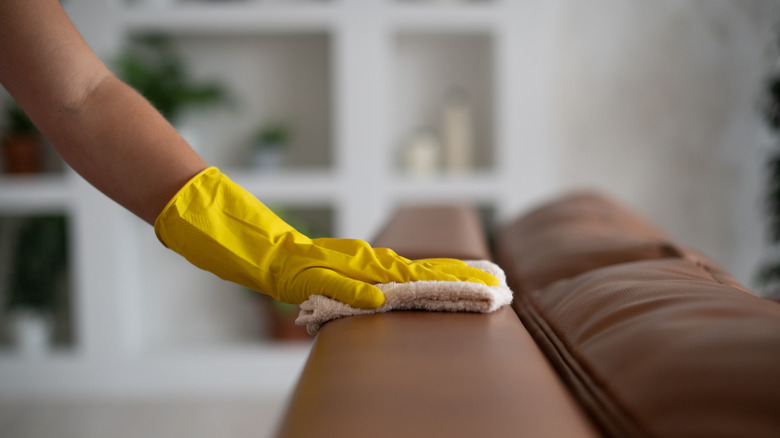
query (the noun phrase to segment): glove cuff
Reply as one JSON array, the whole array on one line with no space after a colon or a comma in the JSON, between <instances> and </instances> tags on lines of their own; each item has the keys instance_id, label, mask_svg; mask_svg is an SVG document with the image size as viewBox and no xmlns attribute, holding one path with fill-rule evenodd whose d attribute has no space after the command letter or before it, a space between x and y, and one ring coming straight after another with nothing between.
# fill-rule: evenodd
<instances>
[{"instance_id":1,"label":"glove cuff","mask_svg":"<svg viewBox=\"0 0 780 438\"><path fill-rule=\"evenodd\" d=\"M164 232L163 230L166 219L170 214L178 200L183 197L182 193L189 191L193 185L202 185L204 180L209 178L210 176L221 173L218 168L211 166L201 171L184 184L168 202L156 219L154 223L154 227L155 233L159 241L168 249L169 246L163 237Z\"/></svg>"}]
</instances>

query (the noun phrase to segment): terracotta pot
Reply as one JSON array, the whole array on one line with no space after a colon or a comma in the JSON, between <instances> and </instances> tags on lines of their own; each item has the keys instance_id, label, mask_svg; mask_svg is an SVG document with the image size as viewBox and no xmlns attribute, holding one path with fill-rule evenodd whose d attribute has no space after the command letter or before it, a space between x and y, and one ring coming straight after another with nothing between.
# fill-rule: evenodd
<instances>
[{"instance_id":1,"label":"terracotta pot","mask_svg":"<svg viewBox=\"0 0 780 438\"><path fill-rule=\"evenodd\" d=\"M13 174L36 173L42 171L42 149L37 134L13 134L5 138L2 143L2 147L4 167L4 172Z\"/></svg>"},{"instance_id":2,"label":"terracotta pot","mask_svg":"<svg viewBox=\"0 0 780 438\"><path fill-rule=\"evenodd\" d=\"M272 298L264 297L263 303L263 310L268 320L268 324L269 334L272 339L282 341L305 340L310 340L311 336L308 334L305 326L301 326L294 324L299 312L297 306L275 302Z\"/></svg>"}]
</instances>

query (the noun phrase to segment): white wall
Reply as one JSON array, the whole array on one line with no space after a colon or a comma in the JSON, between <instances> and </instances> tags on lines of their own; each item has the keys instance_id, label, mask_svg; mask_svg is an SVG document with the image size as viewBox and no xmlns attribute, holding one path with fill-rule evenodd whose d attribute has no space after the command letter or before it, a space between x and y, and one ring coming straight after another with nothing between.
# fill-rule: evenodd
<instances>
[{"instance_id":1,"label":"white wall","mask_svg":"<svg viewBox=\"0 0 780 438\"><path fill-rule=\"evenodd\" d=\"M762 170L769 142L756 103L766 67L771 17L778 17L778 3L769 1L642 1L608 0L599 2L559 1L553 37L552 119L561 190L584 186L604 190L640 211L682 243L693 246L714 258L743 282L751 284L761 254L764 224L761 211Z\"/></svg>"}]
</instances>

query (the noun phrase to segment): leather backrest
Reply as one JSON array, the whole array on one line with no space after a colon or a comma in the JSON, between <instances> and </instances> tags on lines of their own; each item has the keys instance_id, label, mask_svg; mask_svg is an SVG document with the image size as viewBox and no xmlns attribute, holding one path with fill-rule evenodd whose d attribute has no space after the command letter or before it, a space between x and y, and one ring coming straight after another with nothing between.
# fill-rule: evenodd
<instances>
[{"instance_id":1,"label":"leather backrest","mask_svg":"<svg viewBox=\"0 0 780 438\"><path fill-rule=\"evenodd\" d=\"M715 263L700 253L671 241L666 235L622 204L601 194L583 192L565 195L546 203L499 229L495 237L496 260L506 271L511 286L516 293L525 293L547 286L555 281L567 278L605 266L640 260L671 258L689 258L717 273L736 287L741 287L738 282L726 273Z\"/></svg>"}]
</instances>

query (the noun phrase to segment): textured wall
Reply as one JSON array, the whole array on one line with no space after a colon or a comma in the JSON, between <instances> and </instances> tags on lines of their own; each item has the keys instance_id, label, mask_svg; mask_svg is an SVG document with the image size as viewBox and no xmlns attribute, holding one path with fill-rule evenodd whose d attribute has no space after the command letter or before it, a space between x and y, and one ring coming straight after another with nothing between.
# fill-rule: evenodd
<instances>
[{"instance_id":1,"label":"textured wall","mask_svg":"<svg viewBox=\"0 0 780 438\"><path fill-rule=\"evenodd\" d=\"M640 1L610 0L598 2L559 1L554 21L552 60L553 123L557 147L559 179L563 188L592 187L605 190L641 211L679 240L714 257L743 282L751 283L762 249L763 227L760 202L761 174L769 142L756 103L768 63L769 31L773 17L779 17L776 1Z\"/></svg>"}]
</instances>

